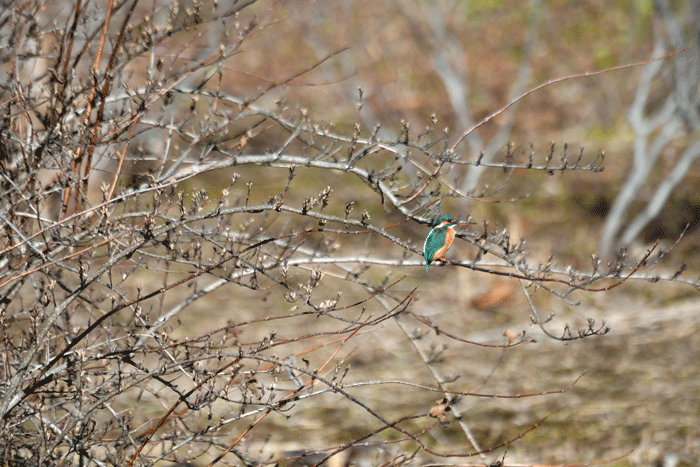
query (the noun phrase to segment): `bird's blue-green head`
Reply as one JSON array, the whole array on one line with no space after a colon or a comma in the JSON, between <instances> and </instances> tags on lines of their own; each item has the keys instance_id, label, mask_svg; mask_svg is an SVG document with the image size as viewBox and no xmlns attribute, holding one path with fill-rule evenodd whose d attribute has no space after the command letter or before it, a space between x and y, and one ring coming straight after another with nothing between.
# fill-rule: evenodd
<instances>
[{"instance_id":1,"label":"bird's blue-green head","mask_svg":"<svg viewBox=\"0 0 700 467\"><path fill-rule=\"evenodd\" d=\"M433 229L434 228L442 226L440 225L444 223L446 224L442 227L445 227L449 225L454 225L456 224L455 220L451 215L447 214L443 214L436 217L433 222L432 225Z\"/></svg>"}]
</instances>

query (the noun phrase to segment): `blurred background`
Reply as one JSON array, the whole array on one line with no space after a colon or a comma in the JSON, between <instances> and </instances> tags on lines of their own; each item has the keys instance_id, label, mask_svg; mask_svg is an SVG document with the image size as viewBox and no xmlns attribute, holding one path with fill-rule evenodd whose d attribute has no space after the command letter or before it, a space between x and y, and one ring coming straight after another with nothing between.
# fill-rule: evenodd
<instances>
[{"instance_id":1,"label":"blurred background","mask_svg":"<svg viewBox=\"0 0 700 467\"><path fill-rule=\"evenodd\" d=\"M204 190L212 199L229 196L233 206L268 202L284 190L286 204L300 203L331 185L329 212L341 218L353 202L353 216L387 231L415 250L400 247L380 235L348 236L316 232L297 250L313 259L357 255L368 265L301 265L289 283L303 284L310 271L324 271L330 298L341 289L345 305L400 279L390 293L411 297L410 312L359 333L339 353L329 335L316 349L311 335L328 331L328 321L284 301L278 289L228 283L202 300L191 300L169 335L182 343L196 335L204 341L234 322L247 324L235 329L250 346L271 336L289 338L284 355L268 352L269 362L290 362L311 372L331 361L349 369L344 384L358 384L349 391L390 420L428 411L443 395L405 384L359 384L368 381L407 381L433 388L437 372L446 386L464 393L453 401L454 414L420 438L444 457L406 451L396 432L377 432L372 451L350 450L341 464L484 465L588 465L608 461L616 466L700 466L700 303L697 296L700 201L700 1L635 0L627 2L589 1L332 0L242 1L247 6L229 17L222 14L231 6L211 1L138 2L124 42L159 29L173 19L184 28L155 47L134 54L115 79L114 93L144 87L156 69L170 79L225 48L229 54L220 62L201 67L162 97L166 104L143 117L132 138L119 187L138 186L158 159L199 146L250 157L284 152L307 157L314 145L284 144L290 134L273 125L262 130L246 110L269 111L352 140L353 132L391 142L435 138L444 155L455 156L426 191L433 198L451 194L420 214L429 219L438 210L478 223L462 230L475 243L479 233L507 231L512 244L522 243L531 263L551 264L563 270L588 270L622 257L639 259L658 241L653 259L666 252L641 279L595 292L574 292L565 300L532 287L529 292L515 279L435 263L426 274L419 252L430 227L414 221L391 227L407 218L363 183L299 168L293 185L288 169L252 162L184 180L178 188ZM264 420L241 444L245 455L271 465L291 452L310 451L357 440L379 426L374 416L330 392L299 400ZM269 212L230 223L243 241L313 226L316 220ZM115 403L115 411L133 416L134 426L154 424L167 410L157 383L154 398ZM530 297L554 334L610 326L608 334L567 342L550 339L532 322ZM49 62L17 60L19 81L38 96L44 83L32 79L50 74ZM262 391L272 380L285 395L311 376L278 370L257 374ZM503 170L504 161L525 164L559 166L562 161L600 162L605 170ZM168 269L134 268L124 290L170 281ZM35 11L41 25L69 24L73 6L44 4ZM162 466L181 458L206 466L215 457L191 443L163 461L155 448L153 456ZM175 289L153 309L172 310L211 283L205 280L190 290ZM246 421L226 424L207 448L222 449L246 429ZM483 448L507 444L481 457L451 458L449 452L473 452L464 424ZM229 127L197 133L200 115L230 118ZM459 238L446 257L464 260L476 257L474 246ZM94 170L109 181L115 173L114 156L105 149ZM187 96L192 89L237 96L223 104ZM409 180L426 180L417 165L401 165ZM230 407L216 406L210 419L229 417ZM139 101L130 94L106 113ZM503 347L508 332L519 335L517 346ZM411 420L402 425L415 432L425 426ZM168 120L182 123L171 140ZM372 301L366 314L386 312ZM292 317L292 326L266 320ZM94 45L98 33L78 37ZM432 170L439 161L417 159ZM401 149L407 162L412 155L408 145ZM238 466L241 454L224 458ZM655 274L675 279L658 283ZM331 379L332 364L321 373ZM95 32L98 22L82 24ZM74 74L90 76L85 66Z\"/></svg>"}]
</instances>

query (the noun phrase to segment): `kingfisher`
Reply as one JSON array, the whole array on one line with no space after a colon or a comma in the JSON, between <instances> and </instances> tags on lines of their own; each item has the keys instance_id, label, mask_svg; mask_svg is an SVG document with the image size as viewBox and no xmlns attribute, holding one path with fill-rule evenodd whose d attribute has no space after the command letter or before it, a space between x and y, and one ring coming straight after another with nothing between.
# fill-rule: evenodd
<instances>
[{"instance_id":1,"label":"kingfisher","mask_svg":"<svg viewBox=\"0 0 700 467\"><path fill-rule=\"evenodd\" d=\"M462 222L455 220L450 214L442 214L434 219L432 225L432 229L427 236L424 243L423 253L426 263L426 271L428 271L431 261L442 258L454 241L455 235L454 226L459 225L472 225L476 223L472 222Z\"/></svg>"}]
</instances>

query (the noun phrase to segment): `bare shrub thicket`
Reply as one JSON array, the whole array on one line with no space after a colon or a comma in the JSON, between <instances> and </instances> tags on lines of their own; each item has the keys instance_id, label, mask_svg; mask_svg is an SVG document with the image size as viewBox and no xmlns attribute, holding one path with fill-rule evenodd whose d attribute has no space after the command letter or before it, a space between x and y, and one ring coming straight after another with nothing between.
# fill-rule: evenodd
<instances>
[{"instance_id":1,"label":"bare shrub thicket","mask_svg":"<svg viewBox=\"0 0 700 467\"><path fill-rule=\"evenodd\" d=\"M461 154L466 135L451 135L432 117L422 129L395 123L401 135L387 140L360 124L362 90L357 92L358 123L342 127L282 99L279 88L326 62L326 58L290 72L286 80L235 72L239 53L299 14L271 2L198 3L76 2L72 7L40 0L13 5L0 13L1 110L0 305L2 360L0 459L13 465L149 465L163 461L226 465L319 462L364 451L377 464L479 456L489 463L542 421L534 415L525 425L496 439L480 439L460 404L478 392L458 379L459 368L441 365L444 348L431 344L432 335L444 336L453 347L485 345L495 353L529 342L524 333L508 332L502 341L473 343L414 305L425 287L422 242L432 218L442 211L457 214L466 196L443 175L466 166L482 166L494 173L492 186L476 191L472 200L496 200L511 178L526 170L563 177L573 170L601 171L604 155L549 144L516 151L509 145L490 161ZM529 258L525 244L503 228L478 219L477 227L460 231L448 267L513 278L529 305L530 319L552 339L569 340L607 332L605 324L592 320L582 330L556 326L531 297L538 291L572 303L574 293L604 292L632 278L683 282L680 272L663 275L649 269L664 256L659 249L635 260L622 253L609 264L595 259L583 270ZM282 453L275 429L311 448L305 453ZM413 362L406 370L396 369L396 352ZM379 359L388 362L379 372L371 363ZM542 388L563 393L569 388Z\"/></svg>"}]
</instances>

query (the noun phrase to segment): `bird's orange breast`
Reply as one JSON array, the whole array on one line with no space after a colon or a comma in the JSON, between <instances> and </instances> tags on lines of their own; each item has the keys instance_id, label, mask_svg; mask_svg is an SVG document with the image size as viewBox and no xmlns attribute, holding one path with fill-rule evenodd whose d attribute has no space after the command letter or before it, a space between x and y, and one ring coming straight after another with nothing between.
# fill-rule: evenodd
<instances>
[{"instance_id":1,"label":"bird's orange breast","mask_svg":"<svg viewBox=\"0 0 700 467\"><path fill-rule=\"evenodd\" d=\"M445 234L445 245L438 249L435 253L432 259L436 260L440 258L445 254L452 244L454 240L455 236L455 232L453 228L447 227Z\"/></svg>"}]
</instances>

